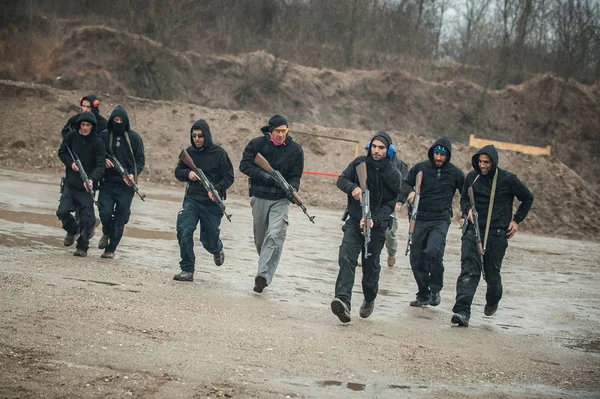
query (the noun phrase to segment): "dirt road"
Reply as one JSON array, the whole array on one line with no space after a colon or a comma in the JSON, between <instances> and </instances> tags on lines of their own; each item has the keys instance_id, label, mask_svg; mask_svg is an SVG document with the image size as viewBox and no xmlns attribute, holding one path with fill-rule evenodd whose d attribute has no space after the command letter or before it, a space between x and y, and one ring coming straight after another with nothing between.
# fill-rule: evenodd
<instances>
[{"instance_id":1,"label":"dirt road","mask_svg":"<svg viewBox=\"0 0 600 399\"><path fill-rule=\"evenodd\" d=\"M58 175L28 175L0 169L0 398L114 397L275 398L295 397L330 398L372 397L461 398L600 397L600 295L597 288L600 244L518 234L511 242L503 267L505 295L495 316L483 316L484 289L476 295L470 328L453 327L449 322L459 267L459 229L451 227L445 258L446 278L440 307L417 309L407 306L417 290L403 252L394 268L383 267L375 311L368 320L357 317L362 297L356 283L351 324L343 326L329 310L337 271L337 252L341 238L340 210L310 208L317 218L312 226L298 208L292 210L284 255L274 281L261 296L252 291L257 258L252 239L251 215L248 198L236 197L227 200L233 223L223 222L222 233L226 254L225 265L216 268L210 255L197 248L197 270L195 283L178 283L171 279L178 270L178 250L174 225L184 189L144 185L147 202L134 199L133 214L114 260L100 259L96 234L87 258L77 258L61 244L64 234L54 214L58 198ZM406 222L402 219L399 252L404 250Z\"/></svg>"}]
</instances>

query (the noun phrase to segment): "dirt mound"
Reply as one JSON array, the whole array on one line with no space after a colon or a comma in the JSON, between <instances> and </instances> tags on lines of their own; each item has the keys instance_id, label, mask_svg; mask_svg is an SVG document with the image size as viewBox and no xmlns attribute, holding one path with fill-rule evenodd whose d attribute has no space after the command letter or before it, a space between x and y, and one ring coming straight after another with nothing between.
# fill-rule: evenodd
<instances>
[{"instance_id":1,"label":"dirt mound","mask_svg":"<svg viewBox=\"0 0 600 399\"><path fill-rule=\"evenodd\" d=\"M204 118L210 123L216 141L227 150L237 171L243 148L251 138L259 134L259 128L265 124L266 117L251 112L214 109L185 103L148 100L131 97L101 95L101 113L106 116L117 104L123 104L129 113L133 128L142 134L146 148L147 166L141 177L143 181L174 185L180 184L172 177L179 151L189 144L189 130L195 119ZM61 173L63 169L56 155L60 142L60 130L69 116L77 111L76 102L82 93L55 89L44 85L0 81L0 165L7 168ZM600 239L600 197L576 174L554 157L536 157L500 151L500 164L518 175L534 192L536 202L522 229L543 234L595 240ZM292 136L304 147L306 160L305 169L309 171L340 173L354 157L356 144L312 136L318 134L356 140L361 153L372 132L337 129L315 125L292 123ZM336 178L308 175L303 178L301 193L308 205L343 208L346 198L335 186ZM400 131L390 131L401 158L412 165L424 158L433 140ZM465 171L471 170L470 159L475 150L457 143L454 147L453 162ZM247 179L238 171L231 193L243 196L247 195Z\"/></svg>"},{"instance_id":2,"label":"dirt mound","mask_svg":"<svg viewBox=\"0 0 600 399\"><path fill-rule=\"evenodd\" d=\"M52 76L39 81L64 89L92 90L148 98L182 101L210 107L268 113L275 111L286 115L290 121L353 129L408 131L432 138L444 134L465 144L470 133L487 138L541 146L552 145L554 155L580 175L596 189L600 188L600 168L595 161L595 155L600 149L600 87L567 82L548 75L538 77L519 86L511 86L504 90L492 91L461 77L469 72L457 65L432 65L416 76L402 70L354 71L343 72L311 68L290 63L263 52L257 52L235 57L173 51L144 37L97 26L77 28L55 52ZM476 80L482 82L481 72L474 71ZM449 75L454 75L456 80L448 80ZM95 49L91 57L89 48Z\"/></svg>"}]
</instances>

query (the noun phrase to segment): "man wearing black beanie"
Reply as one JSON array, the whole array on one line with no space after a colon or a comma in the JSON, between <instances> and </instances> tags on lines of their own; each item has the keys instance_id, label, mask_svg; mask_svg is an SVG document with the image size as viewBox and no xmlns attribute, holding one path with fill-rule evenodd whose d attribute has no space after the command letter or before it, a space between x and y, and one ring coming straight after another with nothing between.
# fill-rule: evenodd
<instances>
[{"instance_id":1,"label":"man wearing black beanie","mask_svg":"<svg viewBox=\"0 0 600 399\"><path fill-rule=\"evenodd\" d=\"M380 270L380 256L385 240L385 232L388 227L399 194L401 178L399 170L389 161L393 153L392 139L386 132L380 131L369 142L367 155L362 155L353 160L337 179L337 187L347 194L347 218L343 227L343 237L339 252L339 270L335 288L335 297L331 303L331 310L342 323L350 322L351 299L358 256L362 253L362 289L364 297L359 314L363 318L369 317L374 308L374 302L377 295ZM371 241L367 248L370 255L365 258L363 228L365 221L362 215L362 193L365 188L360 186L357 174L357 166L366 162L367 179L372 219L370 224L371 230Z\"/></svg>"},{"instance_id":2,"label":"man wearing black beanie","mask_svg":"<svg viewBox=\"0 0 600 399\"><path fill-rule=\"evenodd\" d=\"M288 213L291 200L271 175L253 162L257 154L261 154L269 163L273 169L277 170L294 189L298 192L304 165L304 155L302 147L292 139L288 132L288 122L282 115L274 115L268 120L268 125L261 128L262 135L251 140L245 148L242 157L239 168L241 172L248 176L253 220L254 240L259 257L257 274L255 278L254 292L260 293L271 283L280 260L288 226Z\"/></svg>"}]
</instances>

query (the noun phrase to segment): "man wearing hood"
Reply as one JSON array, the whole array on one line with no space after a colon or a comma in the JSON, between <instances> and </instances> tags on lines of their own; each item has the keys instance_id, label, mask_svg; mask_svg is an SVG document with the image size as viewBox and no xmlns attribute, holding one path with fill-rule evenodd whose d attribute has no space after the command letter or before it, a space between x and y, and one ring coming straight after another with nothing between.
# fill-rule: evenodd
<instances>
[{"instance_id":1,"label":"man wearing hood","mask_svg":"<svg viewBox=\"0 0 600 399\"><path fill-rule=\"evenodd\" d=\"M145 165L145 159L143 142L139 134L131 129L128 115L125 109L119 105L111 113L106 129L101 134L105 147L105 151L117 159L129 175L129 180L123 178L115 166L109 159L105 159L106 167L106 173L100 185L100 191L98 199L98 205L103 234L98 245L99 249L105 249L102 258L112 259L124 232L124 226L128 223L131 213L130 209L134 194L130 181L136 182Z\"/></svg>"},{"instance_id":2,"label":"man wearing hood","mask_svg":"<svg viewBox=\"0 0 600 399\"><path fill-rule=\"evenodd\" d=\"M251 201L255 245L259 256L257 274L255 278L254 292L260 293L271 283L280 260L288 226L288 213L291 199L271 175L254 163L255 156L260 153L270 164L273 169L278 170L290 185L298 192L304 165L304 155L302 147L292 139L288 133L289 129L288 121L283 116L275 114L269 119L268 125L261 128L262 135L251 140L244 149L239 168L249 179L249 194Z\"/></svg>"},{"instance_id":3,"label":"man wearing hood","mask_svg":"<svg viewBox=\"0 0 600 399\"><path fill-rule=\"evenodd\" d=\"M74 256L86 257L89 246L89 241L95 227L94 200L91 194L94 186L104 174L104 149L102 141L96 134L96 120L92 112L82 112L78 117L75 125L76 129L69 132L65 135L58 151L59 158L66 168L65 184L59 201L59 205L56 215L61 220L63 228L67 233L64 239L64 245L69 246L73 244L77 236L77 246ZM69 148L74 156L78 157L89 180L86 182L82 181L77 165L69 153ZM76 221L71 212L75 212L78 216Z\"/></svg>"},{"instance_id":4,"label":"man wearing hood","mask_svg":"<svg viewBox=\"0 0 600 399\"><path fill-rule=\"evenodd\" d=\"M393 154L392 138L385 132L380 130L370 141L367 155L362 155L353 160L337 179L337 187L347 194L347 210L348 216L342 229L343 237L338 256L339 270L335 286L335 297L331 303L331 310L342 323L350 322L351 299L358 256L362 252L362 289L364 297L359 313L362 318L369 318L374 308L374 304L378 291L378 284L381 267L380 262L380 255L385 242L385 232L389 225L391 216L397 202L400 191L401 177L400 173L390 160ZM366 163L368 186L372 219L371 224L371 239L368 249L370 256L365 258L363 249L364 245L363 226L366 221L362 216L362 192L355 167L362 163Z\"/></svg>"},{"instance_id":5,"label":"man wearing hood","mask_svg":"<svg viewBox=\"0 0 600 399\"><path fill-rule=\"evenodd\" d=\"M96 132L98 135L106 129L107 125L107 120L100 114L99 107L99 100L95 94L89 94L79 100L78 103L81 108L81 112L89 112L93 113L96 119ZM61 131L63 138L69 131L78 129L77 122L78 118L81 114L80 113L71 117L67 122Z\"/></svg>"},{"instance_id":6,"label":"man wearing hood","mask_svg":"<svg viewBox=\"0 0 600 399\"><path fill-rule=\"evenodd\" d=\"M225 258L222 241L220 239L220 225L223 214L212 192L208 192L201 183L199 176L180 160L175 168L175 177L180 181L187 183L182 209L177 215L177 234L181 258L180 262L181 272L174 276L174 280L181 281L193 281L195 266L193 235L200 221L200 240L205 250L212 254L216 265L221 267ZM222 199L226 200L226 190L233 184L234 178L233 166L225 150L213 142L212 136L208 123L202 119L195 122L190 130L190 138L191 144L186 150L197 167L204 172L207 178L213 185Z\"/></svg>"},{"instance_id":7,"label":"man wearing hood","mask_svg":"<svg viewBox=\"0 0 600 399\"><path fill-rule=\"evenodd\" d=\"M462 189L464 181L464 174L460 169L450 162L452 150L450 141L448 137L442 135L428 150L428 159L417 164L411 169L402 184L402 193L407 196L408 203L413 205L416 194L415 189L417 173L422 172L421 190L410 251L410 259L411 267L418 289L416 300L410 302L410 306L423 307L428 305L435 306L440 305L444 271L443 260L447 234L453 212L452 203L454 195Z\"/></svg>"},{"instance_id":8,"label":"man wearing hood","mask_svg":"<svg viewBox=\"0 0 600 399\"><path fill-rule=\"evenodd\" d=\"M519 225L526 217L533 204L533 195L526 185L521 182L516 175L498 167L498 153L494 145L488 145L479 150L472 158L473 170L467 174L461 194L461 208L464 215L468 215L462 237L461 254L461 272L457 280L456 299L451 322L460 326L468 326L471 312L471 305L481 277L481 262L475 238L475 231L468 189L472 188L478 217L482 243L484 251L483 268L487 285L485 315L492 316L497 310L503 291L500 272L504 255L508 245L508 240L517 233ZM514 196L521 202L513 216L513 206Z\"/></svg>"}]
</instances>

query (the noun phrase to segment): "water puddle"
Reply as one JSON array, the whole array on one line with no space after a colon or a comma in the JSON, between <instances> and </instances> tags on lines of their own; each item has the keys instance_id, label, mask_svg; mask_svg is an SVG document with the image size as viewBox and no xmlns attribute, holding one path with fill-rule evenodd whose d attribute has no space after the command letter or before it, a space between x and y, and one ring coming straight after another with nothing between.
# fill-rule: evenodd
<instances>
[{"instance_id":1,"label":"water puddle","mask_svg":"<svg viewBox=\"0 0 600 399\"><path fill-rule=\"evenodd\" d=\"M45 214L29 212L19 212L2 209L0 211L0 219L6 220L11 222L20 223L25 223L42 225L48 227L61 228L61 223L55 215L51 214ZM149 239L166 240L176 240L176 231L170 232L154 230L149 230L126 226L125 229L125 233L128 237ZM18 246L31 245L30 237L27 237L27 244L13 244L12 246ZM96 230L97 234L101 234L101 229L99 226ZM57 245L53 238L51 245ZM10 247L10 240L6 239ZM38 236L35 240L39 240ZM15 241L19 241L16 237Z\"/></svg>"},{"instance_id":2,"label":"water puddle","mask_svg":"<svg viewBox=\"0 0 600 399\"><path fill-rule=\"evenodd\" d=\"M582 351L592 353L600 353L600 340L594 340L586 342L581 342L569 345L564 345L568 348Z\"/></svg>"},{"instance_id":3,"label":"water puddle","mask_svg":"<svg viewBox=\"0 0 600 399\"><path fill-rule=\"evenodd\" d=\"M402 390L411 389L411 386L407 385L393 384L389 384L385 386L378 385L374 384L370 385L360 383L352 382L345 382L333 380L324 380L320 381L316 381L316 385L321 388L338 387L349 389L353 391L376 391L381 392L382 388L385 389L398 389ZM428 388L425 386L420 386L417 388Z\"/></svg>"},{"instance_id":4,"label":"water puddle","mask_svg":"<svg viewBox=\"0 0 600 399\"><path fill-rule=\"evenodd\" d=\"M84 282L88 282L97 284L101 284L111 286L118 286L121 284L103 281L94 280L82 279L66 277L62 277L67 280L72 280Z\"/></svg>"},{"instance_id":5,"label":"water puddle","mask_svg":"<svg viewBox=\"0 0 600 399\"><path fill-rule=\"evenodd\" d=\"M0 246L9 247L23 247L39 245L43 246L45 245L54 247L58 245L62 245L63 237L47 236L14 235L2 234L0 232Z\"/></svg>"},{"instance_id":6,"label":"water puddle","mask_svg":"<svg viewBox=\"0 0 600 399\"><path fill-rule=\"evenodd\" d=\"M364 391L366 384L356 383L349 382L344 384L344 383L340 381L329 380L325 380L323 381L317 381L317 386L322 387L340 386L340 387L345 385L346 388L355 391Z\"/></svg>"}]
</instances>

